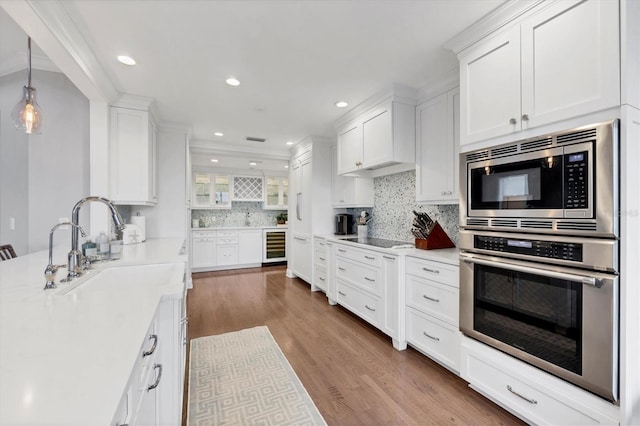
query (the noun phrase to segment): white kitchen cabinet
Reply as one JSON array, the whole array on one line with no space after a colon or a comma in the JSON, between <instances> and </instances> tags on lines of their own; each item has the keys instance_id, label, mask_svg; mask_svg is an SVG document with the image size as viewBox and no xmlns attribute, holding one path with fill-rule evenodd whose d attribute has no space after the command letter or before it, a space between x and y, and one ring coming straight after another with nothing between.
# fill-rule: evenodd
<instances>
[{"instance_id":1,"label":"white kitchen cabinet","mask_svg":"<svg viewBox=\"0 0 640 426\"><path fill-rule=\"evenodd\" d=\"M238 264L238 249L239 235L237 230L218 230L216 233L216 267L222 267L229 266Z\"/></svg>"},{"instance_id":2,"label":"white kitchen cabinet","mask_svg":"<svg viewBox=\"0 0 640 426\"><path fill-rule=\"evenodd\" d=\"M191 268L203 268L214 267L216 264L216 231L192 231L192 238L191 263Z\"/></svg>"},{"instance_id":3,"label":"white kitchen cabinet","mask_svg":"<svg viewBox=\"0 0 640 426\"><path fill-rule=\"evenodd\" d=\"M204 172L194 172L192 176L192 187L191 208L196 209L200 208L207 209L231 209L231 203L232 180L229 175Z\"/></svg>"},{"instance_id":4,"label":"white kitchen cabinet","mask_svg":"<svg viewBox=\"0 0 640 426\"><path fill-rule=\"evenodd\" d=\"M149 111L113 106L111 110L110 159L110 197L116 204L141 205L155 205L158 201L157 172L158 154L157 127Z\"/></svg>"},{"instance_id":5,"label":"white kitchen cabinet","mask_svg":"<svg viewBox=\"0 0 640 426\"><path fill-rule=\"evenodd\" d=\"M264 178L261 176L233 176L233 194L232 201L260 202L264 202Z\"/></svg>"},{"instance_id":6,"label":"white kitchen cabinet","mask_svg":"<svg viewBox=\"0 0 640 426\"><path fill-rule=\"evenodd\" d=\"M400 350L407 349L403 324L404 310L404 288L398 277L398 256L361 248L357 248L341 243L332 243L335 247L335 252L333 272L335 281L336 293L335 300L340 304L390 336L396 349Z\"/></svg>"},{"instance_id":7,"label":"white kitchen cabinet","mask_svg":"<svg viewBox=\"0 0 640 426\"><path fill-rule=\"evenodd\" d=\"M406 338L409 344L431 358L457 373L460 369L460 343L461 335L459 331L459 283L457 266L411 256L407 256L406 261L405 281L406 287Z\"/></svg>"},{"instance_id":8,"label":"white kitchen cabinet","mask_svg":"<svg viewBox=\"0 0 640 426\"><path fill-rule=\"evenodd\" d=\"M337 147L332 147L332 204L334 208L363 207L373 207L374 203L374 191L373 178L367 177L356 177L339 175L337 168Z\"/></svg>"},{"instance_id":9,"label":"white kitchen cabinet","mask_svg":"<svg viewBox=\"0 0 640 426\"><path fill-rule=\"evenodd\" d=\"M315 138L307 138L292 149L292 159L290 163L290 203L288 217L289 231L288 235L290 248L287 252L288 267L286 276L293 277L297 276L313 285L313 249L312 238L314 234L329 234L333 232L333 222L334 214L331 204L331 141Z\"/></svg>"},{"instance_id":10,"label":"white kitchen cabinet","mask_svg":"<svg viewBox=\"0 0 640 426\"><path fill-rule=\"evenodd\" d=\"M262 229L252 229L248 230L238 230L238 264L245 265L253 264L257 266L261 265L263 257L262 248L263 250L263 233Z\"/></svg>"},{"instance_id":11,"label":"white kitchen cabinet","mask_svg":"<svg viewBox=\"0 0 640 426\"><path fill-rule=\"evenodd\" d=\"M529 12L522 20L498 33L481 40L459 54L461 102L461 145L509 134L620 105L619 5L617 1L586 0L581 2L565 1L545 3Z\"/></svg>"},{"instance_id":12,"label":"white kitchen cabinet","mask_svg":"<svg viewBox=\"0 0 640 426\"><path fill-rule=\"evenodd\" d=\"M354 173L363 170L371 170L399 163L413 163L415 159L415 105L391 96L370 109L354 120L342 126L337 129L337 154L338 174Z\"/></svg>"},{"instance_id":13,"label":"white kitchen cabinet","mask_svg":"<svg viewBox=\"0 0 640 426\"><path fill-rule=\"evenodd\" d=\"M416 199L417 203L438 204L458 203L459 173L459 89L454 89L420 105L416 109Z\"/></svg>"},{"instance_id":14,"label":"white kitchen cabinet","mask_svg":"<svg viewBox=\"0 0 640 426\"><path fill-rule=\"evenodd\" d=\"M263 206L263 210L286 210L288 207L288 196L289 178L286 176L265 176L265 194Z\"/></svg>"}]
</instances>

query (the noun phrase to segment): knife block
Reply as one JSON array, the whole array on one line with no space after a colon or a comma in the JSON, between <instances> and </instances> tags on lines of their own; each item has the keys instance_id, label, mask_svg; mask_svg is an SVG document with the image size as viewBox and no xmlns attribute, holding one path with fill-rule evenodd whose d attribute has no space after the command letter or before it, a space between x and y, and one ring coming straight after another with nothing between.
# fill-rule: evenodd
<instances>
[{"instance_id":1,"label":"knife block","mask_svg":"<svg viewBox=\"0 0 640 426\"><path fill-rule=\"evenodd\" d=\"M415 239L415 247L418 249L428 250L435 249L453 248L455 245L451 240L446 233L442 228L436 220L431 230L427 239Z\"/></svg>"}]
</instances>

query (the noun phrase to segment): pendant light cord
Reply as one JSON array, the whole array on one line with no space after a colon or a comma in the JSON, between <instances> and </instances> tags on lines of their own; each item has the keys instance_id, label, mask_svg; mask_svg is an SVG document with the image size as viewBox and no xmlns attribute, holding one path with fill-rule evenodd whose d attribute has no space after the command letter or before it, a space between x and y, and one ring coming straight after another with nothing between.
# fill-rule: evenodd
<instances>
[{"instance_id":1,"label":"pendant light cord","mask_svg":"<svg viewBox=\"0 0 640 426\"><path fill-rule=\"evenodd\" d=\"M32 38L28 37L28 83L28 87L31 88L31 39Z\"/></svg>"}]
</instances>

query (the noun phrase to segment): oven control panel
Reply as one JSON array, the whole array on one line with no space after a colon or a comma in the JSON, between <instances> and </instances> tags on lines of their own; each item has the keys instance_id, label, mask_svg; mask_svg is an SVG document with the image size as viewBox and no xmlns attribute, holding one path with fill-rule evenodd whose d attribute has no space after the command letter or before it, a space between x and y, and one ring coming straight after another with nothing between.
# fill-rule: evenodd
<instances>
[{"instance_id":1,"label":"oven control panel","mask_svg":"<svg viewBox=\"0 0 640 426\"><path fill-rule=\"evenodd\" d=\"M505 252L531 256L567 260L581 262L583 259L583 248L582 244L576 243L568 243L547 241L543 240L517 239L479 235L474 235L474 248L484 250L499 252Z\"/></svg>"},{"instance_id":2,"label":"oven control panel","mask_svg":"<svg viewBox=\"0 0 640 426\"><path fill-rule=\"evenodd\" d=\"M564 154L564 209L581 209L588 208L588 152L584 151L578 153Z\"/></svg>"}]
</instances>

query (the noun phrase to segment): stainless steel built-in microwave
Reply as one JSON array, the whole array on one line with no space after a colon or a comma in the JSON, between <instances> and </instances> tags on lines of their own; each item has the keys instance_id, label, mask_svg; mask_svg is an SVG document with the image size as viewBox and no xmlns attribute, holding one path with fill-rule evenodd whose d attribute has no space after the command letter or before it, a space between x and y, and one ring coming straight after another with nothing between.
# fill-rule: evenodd
<instances>
[{"instance_id":1,"label":"stainless steel built-in microwave","mask_svg":"<svg viewBox=\"0 0 640 426\"><path fill-rule=\"evenodd\" d=\"M492 230L516 230L522 232L553 233L618 237L618 172L619 124L618 119L490 148L461 154L461 200L460 208L462 228Z\"/></svg>"}]
</instances>

